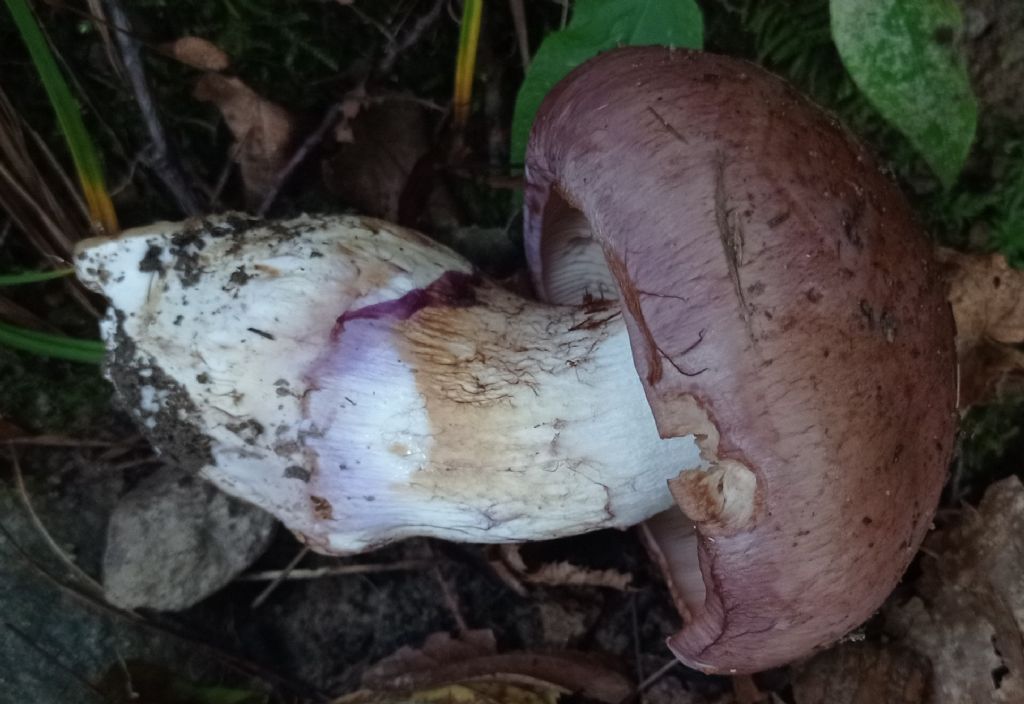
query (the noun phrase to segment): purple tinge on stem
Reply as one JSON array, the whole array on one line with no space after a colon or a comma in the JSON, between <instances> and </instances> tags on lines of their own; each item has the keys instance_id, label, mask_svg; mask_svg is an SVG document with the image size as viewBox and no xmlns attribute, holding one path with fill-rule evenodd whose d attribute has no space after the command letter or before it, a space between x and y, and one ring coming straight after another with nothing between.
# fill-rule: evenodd
<instances>
[{"instance_id":1,"label":"purple tinge on stem","mask_svg":"<svg viewBox=\"0 0 1024 704\"><path fill-rule=\"evenodd\" d=\"M398 298L379 302L348 311L339 316L332 331L332 338L336 339L348 321L364 319L374 320L387 318L399 320L405 320L424 308L430 306L439 306L459 308L475 305L477 301L475 289L481 282L478 274L450 270L444 273L429 285L411 290Z\"/></svg>"}]
</instances>

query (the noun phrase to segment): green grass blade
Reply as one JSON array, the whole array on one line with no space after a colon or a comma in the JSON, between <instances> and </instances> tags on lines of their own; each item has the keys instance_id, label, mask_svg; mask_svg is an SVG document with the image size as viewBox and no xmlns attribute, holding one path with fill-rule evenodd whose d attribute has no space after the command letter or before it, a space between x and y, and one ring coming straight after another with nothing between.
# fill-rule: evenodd
<instances>
[{"instance_id":1,"label":"green grass blade","mask_svg":"<svg viewBox=\"0 0 1024 704\"><path fill-rule=\"evenodd\" d=\"M453 97L453 122L458 127L465 126L469 114L482 16L483 0L466 0L463 7L456 63Z\"/></svg>"},{"instance_id":2,"label":"green grass blade","mask_svg":"<svg viewBox=\"0 0 1024 704\"><path fill-rule=\"evenodd\" d=\"M91 216L109 235L119 232L116 215L105 184L98 156L82 119L79 107L61 73L47 42L28 5L26 0L4 0L27 48L56 114L62 131L69 147Z\"/></svg>"},{"instance_id":3,"label":"green grass blade","mask_svg":"<svg viewBox=\"0 0 1024 704\"><path fill-rule=\"evenodd\" d=\"M85 340L29 330L0 322L0 344L33 354L92 364L98 364L102 362L105 350L103 343L95 340Z\"/></svg>"},{"instance_id":4,"label":"green grass blade","mask_svg":"<svg viewBox=\"0 0 1024 704\"><path fill-rule=\"evenodd\" d=\"M74 273L74 269L70 268L41 272L26 272L15 274L0 275L0 287L37 283L64 277Z\"/></svg>"},{"instance_id":5,"label":"green grass blade","mask_svg":"<svg viewBox=\"0 0 1024 704\"><path fill-rule=\"evenodd\" d=\"M5 328L8 333L24 339L44 344L51 344L64 347L80 349L84 351L102 354L105 349L104 344L98 340L84 339L42 332L9 324L0 321L0 327Z\"/></svg>"}]
</instances>

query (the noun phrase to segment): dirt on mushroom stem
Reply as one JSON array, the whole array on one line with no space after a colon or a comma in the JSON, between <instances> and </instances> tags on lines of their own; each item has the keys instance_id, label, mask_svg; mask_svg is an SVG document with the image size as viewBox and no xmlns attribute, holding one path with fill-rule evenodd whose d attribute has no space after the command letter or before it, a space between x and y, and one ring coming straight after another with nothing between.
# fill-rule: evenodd
<instances>
[{"instance_id":1,"label":"dirt on mushroom stem","mask_svg":"<svg viewBox=\"0 0 1024 704\"><path fill-rule=\"evenodd\" d=\"M345 555L416 534L482 542L536 540L637 523L671 505L666 482L681 466L702 466L694 438L660 439L634 370L620 314L603 306L561 307L538 304L513 295L480 277L463 258L413 232L371 219L304 217L276 224L229 215L185 224L163 223L128 233L124 238L84 242L78 257L79 275L112 301L103 332L113 351L109 374L141 428L167 453L186 445L200 473L224 489L270 511L318 551Z\"/></svg>"}]
</instances>

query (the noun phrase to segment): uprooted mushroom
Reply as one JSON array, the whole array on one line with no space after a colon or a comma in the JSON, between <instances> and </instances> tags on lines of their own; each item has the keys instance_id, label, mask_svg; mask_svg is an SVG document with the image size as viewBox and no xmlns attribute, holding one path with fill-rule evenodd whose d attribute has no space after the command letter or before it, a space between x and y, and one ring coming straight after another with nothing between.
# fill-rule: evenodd
<instances>
[{"instance_id":1,"label":"uprooted mushroom","mask_svg":"<svg viewBox=\"0 0 1024 704\"><path fill-rule=\"evenodd\" d=\"M843 635L870 615L897 583L929 526L953 446L956 386L953 320L928 243L895 185L841 126L778 79L744 61L678 50L645 48L611 51L576 70L550 94L538 116L527 158L526 249L542 302L523 299L485 279L457 254L407 229L357 217L302 217L279 223L228 215L152 226L81 246L78 275L111 300L103 331L109 350L108 372L124 401L161 450L223 488L270 511L317 551L348 554L416 534L481 543L532 540L642 523L687 623L669 643L681 660L708 672L752 672L792 660Z\"/></svg>"}]
</instances>

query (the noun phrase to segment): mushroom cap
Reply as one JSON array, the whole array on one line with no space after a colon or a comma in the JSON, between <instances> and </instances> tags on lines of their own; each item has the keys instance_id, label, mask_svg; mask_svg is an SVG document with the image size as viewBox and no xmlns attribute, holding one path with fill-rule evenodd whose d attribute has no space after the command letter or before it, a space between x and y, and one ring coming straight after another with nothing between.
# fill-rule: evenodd
<instances>
[{"instance_id":1,"label":"mushroom cap","mask_svg":"<svg viewBox=\"0 0 1024 704\"><path fill-rule=\"evenodd\" d=\"M711 471L682 465L670 487L685 516L667 517L675 543L662 547L687 625L668 642L683 663L710 672L753 672L786 663L838 638L870 617L896 585L927 531L945 478L955 433L955 366L953 321L927 240L898 189L869 154L834 118L806 100L784 81L743 60L676 49L645 47L610 51L577 68L548 95L537 116L526 158L525 245L535 281L543 297L563 285L558 256L590 238L602 251L620 298L636 365L662 438L696 433ZM685 580L685 567L697 563L704 580Z\"/></svg>"}]
</instances>

